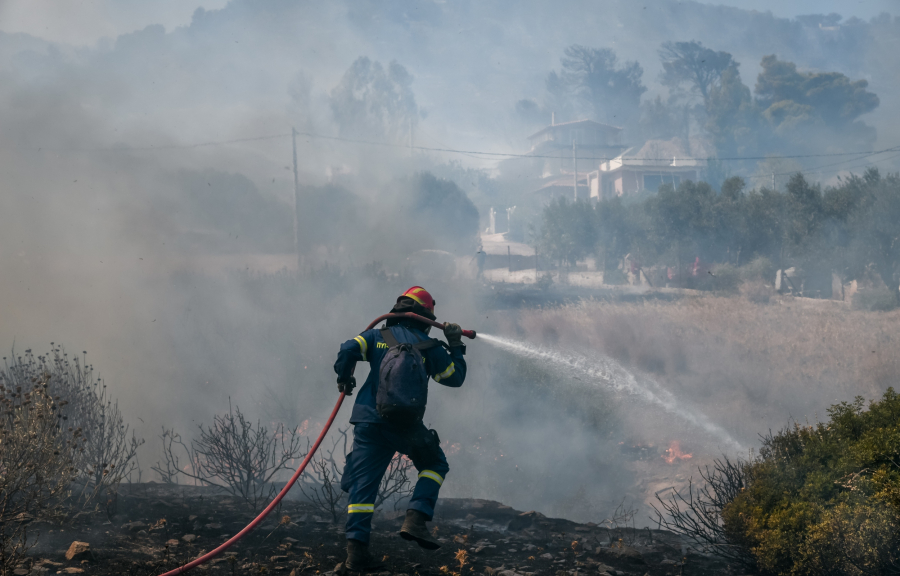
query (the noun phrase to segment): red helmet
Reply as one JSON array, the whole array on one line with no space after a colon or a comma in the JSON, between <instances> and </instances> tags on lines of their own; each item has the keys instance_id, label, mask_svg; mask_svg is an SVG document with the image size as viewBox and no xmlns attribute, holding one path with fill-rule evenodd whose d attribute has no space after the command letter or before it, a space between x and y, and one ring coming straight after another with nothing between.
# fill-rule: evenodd
<instances>
[{"instance_id":1,"label":"red helmet","mask_svg":"<svg viewBox=\"0 0 900 576\"><path fill-rule=\"evenodd\" d=\"M400 298L407 297L413 300L420 305L433 314L434 310L435 302L430 293L420 286L413 286L401 295Z\"/></svg>"}]
</instances>

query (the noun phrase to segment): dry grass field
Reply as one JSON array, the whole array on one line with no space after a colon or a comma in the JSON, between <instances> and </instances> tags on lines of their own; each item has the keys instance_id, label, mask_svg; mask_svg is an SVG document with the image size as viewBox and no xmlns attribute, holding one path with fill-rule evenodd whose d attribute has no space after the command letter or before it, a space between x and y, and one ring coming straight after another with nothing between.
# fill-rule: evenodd
<instances>
[{"instance_id":1,"label":"dry grass field","mask_svg":"<svg viewBox=\"0 0 900 576\"><path fill-rule=\"evenodd\" d=\"M540 344L568 349L588 355L601 353L655 378L664 387L723 426L748 445L754 445L758 434L785 426L792 418L801 421L824 418L827 407L837 402L850 400L859 395L869 399L878 397L887 387L900 385L900 312L869 312L854 310L840 302L792 298L774 298L764 305L739 296L708 296L686 297L673 302L650 300L639 303L588 301L561 307L516 312L501 318L501 332Z\"/></svg>"}]
</instances>

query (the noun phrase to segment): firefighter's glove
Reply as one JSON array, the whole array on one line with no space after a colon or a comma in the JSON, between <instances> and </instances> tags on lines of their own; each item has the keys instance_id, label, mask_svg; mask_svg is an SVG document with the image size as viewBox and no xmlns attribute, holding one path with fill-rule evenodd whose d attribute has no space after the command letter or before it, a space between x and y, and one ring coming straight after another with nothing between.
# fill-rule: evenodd
<instances>
[{"instance_id":1,"label":"firefighter's glove","mask_svg":"<svg viewBox=\"0 0 900 576\"><path fill-rule=\"evenodd\" d=\"M339 392L343 393L347 396L352 396L353 391L356 386L356 381L355 377L351 376L348 380L342 382L340 379L337 383Z\"/></svg>"},{"instance_id":2,"label":"firefighter's glove","mask_svg":"<svg viewBox=\"0 0 900 576\"><path fill-rule=\"evenodd\" d=\"M464 346L462 339L463 329L457 324L444 322L444 334L450 347L457 347Z\"/></svg>"}]
</instances>

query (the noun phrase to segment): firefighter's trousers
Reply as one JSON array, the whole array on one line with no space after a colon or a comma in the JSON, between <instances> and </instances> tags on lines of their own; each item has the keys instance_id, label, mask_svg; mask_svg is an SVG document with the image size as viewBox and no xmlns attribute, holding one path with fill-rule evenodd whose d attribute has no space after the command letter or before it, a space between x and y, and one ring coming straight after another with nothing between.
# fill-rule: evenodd
<instances>
[{"instance_id":1,"label":"firefighter's trousers","mask_svg":"<svg viewBox=\"0 0 900 576\"><path fill-rule=\"evenodd\" d=\"M410 458L418 473L418 479L407 509L417 510L432 518L439 491L449 469L445 455L441 449L436 435L419 422L412 430L402 430L388 424L360 423L355 425L352 450L347 459L341 483L342 490L349 493L348 516L346 527L346 538L365 542L369 541L372 517L380 483L395 453L400 453ZM423 447L422 438L428 438L427 445Z\"/></svg>"}]
</instances>

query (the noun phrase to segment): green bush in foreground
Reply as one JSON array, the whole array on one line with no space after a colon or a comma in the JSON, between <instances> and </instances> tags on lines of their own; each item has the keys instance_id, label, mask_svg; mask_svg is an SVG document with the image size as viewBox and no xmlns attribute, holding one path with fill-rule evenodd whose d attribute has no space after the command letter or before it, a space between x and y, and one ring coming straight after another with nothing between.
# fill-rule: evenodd
<instances>
[{"instance_id":1,"label":"green bush in foreground","mask_svg":"<svg viewBox=\"0 0 900 576\"><path fill-rule=\"evenodd\" d=\"M765 438L758 456L744 467L744 487L721 508L722 527L729 543L749 551L762 573L784 575L877 575L900 574L900 396L892 388L865 410L863 398L829 408L830 422L809 426L795 425Z\"/></svg>"}]
</instances>

